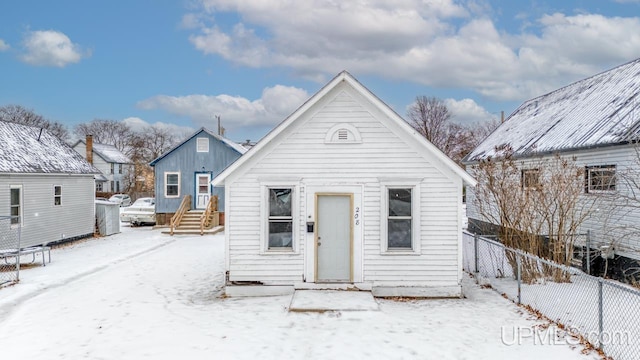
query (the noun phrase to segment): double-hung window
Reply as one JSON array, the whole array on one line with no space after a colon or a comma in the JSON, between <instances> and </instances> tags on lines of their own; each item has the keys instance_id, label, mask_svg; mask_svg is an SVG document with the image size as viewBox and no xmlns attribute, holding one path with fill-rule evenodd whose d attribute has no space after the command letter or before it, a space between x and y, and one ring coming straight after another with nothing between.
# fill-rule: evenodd
<instances>
[{"instance_id":1,"label":"double-hung window","mask_svg":"<svg viewBox=\"0 0 640 360\"><path fill-rule=\"evenodd\" d=\"M585 193L596 192L612 192L616 191L616 165L603 165L601 166L587 166L585 170Z\"/></svg>"},{"instance_id":2,"label":"double-hung window","mask_svg":"<svg viewBox=\"0 0 640 360\"><path fill-rule=\"evenodd\" d=\"M118 173L121 174L123 173L123 164L118 164Z\"/></svg>"},{"instance_id":3,"label":"double-hung window","mask_svg":"<svg viewBox=\"0 0 640 360\"><path fill-rule=\"evenodd\" d=\"M10 186L10 211L11 219L10 221L12 225L22 224L21 218L22 219L22 190L21 186Z\"/></svg>"},{"instance_id":4,"label":"double-hung window","mask_svg":"<svg viewBox=\"0 0 640 360\"><path fill-rule=\"evenodd\" d=\"M387 250L412 250L412 226L413 222L412 211L412 188L388 188L388 194L387 229L387 239L388 241Z\"/></svg>"},{"instance_id":5,"label":"double-hung window","mask_svg":"<svg viewBox=\"0 0 640 360\"><path fill-rule=\"evenodd\" d=\"M114 163L110 163L110 173L113 174L114 174Z\"/></svg>"},{"instance_id":6,"label":"double-hung window","mask_svg":"<svg viewBox=\"0 0 640 360\"><path fill-rule=\"evenodd\" d=\"M62 205L62 186L57 185L55 186L54 187L54 204L55 206L59 206Z\"/></svg>"},{"instance_id":7,"label":"double-hung window","mask_svg":"<svg viewBox=\"0 0 640 360\"><path fill-rule=\"evenodd\" d=\"M180 191L179 192L180 172L165 172L165 197L179 197Z\"/></svg>"},{"instance_id":8,"label":"double-hung window","mask_svg":"<svg viewBox=\"0 0 640 360\"><path fill-rule=\"evenodd\" d=\"M420 253L420 208L419 204L420 192L418 183L412 183L391 181L382 183L381 204L381 252L384 254L410 254L414 255Z\"/></svg>"},{"instance_id":9,"label":"double-hung window","mask_svg":"<svg viewBox=\"0 0 640 360\"><path fill-rule=\"evenodd\" d=\"M267 250L293 250L293 188L281 188L268 188L268 239Z\"/></svg>"}]
</instances>

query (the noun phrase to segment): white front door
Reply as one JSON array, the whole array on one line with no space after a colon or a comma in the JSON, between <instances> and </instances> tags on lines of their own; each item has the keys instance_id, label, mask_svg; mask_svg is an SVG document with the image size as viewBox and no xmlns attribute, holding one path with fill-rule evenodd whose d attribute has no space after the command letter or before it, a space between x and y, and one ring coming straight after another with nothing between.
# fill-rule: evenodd
<instances>
[{"instance_id":1,"label":"white front door","mask_svg":"<svg viewBox=\"0 0 640 360\"><path fill-rule=\"evenodd\" d=\"M196 174L196 191L195 195L196 201L196 209L205 209L211 195L211 187L210 183L211 179L211 174Z\"/></svg>"},{"instance_id":2,"label":"white front door","mask_svg":"<svg viewBox=\"0 0 640 360\"><path fill-rule=\"evenodd\" d=\"M352 282L352 223L351 218L352 196L348 194L329 194L325 195L317 195L316 200L317 211L316 266L316 282Z\"/></svg>"}]
</instances>

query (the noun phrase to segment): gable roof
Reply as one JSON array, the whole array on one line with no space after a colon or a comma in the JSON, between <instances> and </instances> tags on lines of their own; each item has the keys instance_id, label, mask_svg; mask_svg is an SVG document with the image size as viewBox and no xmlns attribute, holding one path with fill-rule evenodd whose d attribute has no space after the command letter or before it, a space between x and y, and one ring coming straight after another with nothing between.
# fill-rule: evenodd
<instances>
[{"instance_id":1,"label":"gable roof","mask_svg":"<svg viewBox=\"0 0 640 360\"><path fill-rule=\"evenodd\" d=\"M226 145L240 154L243 154L248 150L242 146L211 131L201 126L201 128L181 142L152 161L150 162L150 166L155 166L156 163L180 147L196 136L203 132L208 134Z\"/></svg>"},{"instance_id":2,"label":"gable roof","mask_svg":"<svg viewBox=\"0 0 640 360\"><path fill-rule=\"evenodd\" d=\"M92 144L93 152L99 156L108 163L113 163L132 164L133 162L124 154L113 145L96 143L95 142ZM74 148L80 143L84 144L86 146L85 140L79 140L71 147Z\"/></svg>"},{"instance_id":3,"label":"gable roof","mask_svg":"<svg viewBox=\"0 0 640 360\"><path fill-rule=\"evenodd\" d=\"M640 58L630 62L525 102L500 126L464 159L465 164L496 155L496 147L509 146L517 157L627 143L640 140Z\"/></svg>"},{"instance_id":4,"label":"gable roof","mask_svg":"<svg viewBox=\"0 0 640 360\"><path fill-rule=\"evenodd\" d=\"M53 135L45 129L0 121L0 167L0 173L44 173L53 174L57 173L70 174L100 174L99 170L87 162L83 157L64 142Z\"/></svg>"},{"instance_id":5,"label":"gable roof","mask_svg":"<svg viewBox=\"0 0 640 360\"><path fill-rule=\"evenodd\" d=\"M214 186L223 185L226 178L242 166L271 142L275 139L287 128L324 97L328 93L341 83L346 82L370 102L385 115L418 141L424 148L424 150L431 153L455 174L461 177L464 182L471 185L476 185L476 180L425 138L414 130L405 120L346 71L342 71L327 84L272 130L254 146L252 147L251 151L241 157L230 165L211 181Z\"/></svg>"}]
</instances>

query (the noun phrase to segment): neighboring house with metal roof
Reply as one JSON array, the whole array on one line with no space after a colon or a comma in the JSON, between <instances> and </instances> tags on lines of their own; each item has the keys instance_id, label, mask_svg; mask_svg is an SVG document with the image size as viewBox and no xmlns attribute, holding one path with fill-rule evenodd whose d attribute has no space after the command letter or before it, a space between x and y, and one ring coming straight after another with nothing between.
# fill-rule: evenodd
<instances>
[{"instance_id":1,"label":"neighboring house with metal roof","mask_svg":"<svg viewBox=\"0 0 640 360\"><path fill-rule=\"evenodd\" d=\"M94 143L90 134L86 139L77 141L72 147L75 150L96 167L100 170L101 174L96 176L96 191L101 192L120 193L126 190L131 180L130 176L133 172L133 163L129 157L125 155L113 145Z\"/></svg>"},{"instance_id":2,"label":"neighboring house with metal roof","mask_svg":"<svg viewBox=\"0 0 640 360\"><path fill-rule=\"evenodd\" d=\"M92 235L95 227L95 204L94 175L99 174L99 170L90 164L68 145L44 129L0 121L0 188L0 215L12 215L11 224L2 223L1 226L21 226L21 247L33 246Z\"/></svg>"},{"instance_id":3,"label":"neighboring house with metal roof","mask_svg":"<svg viewBox=\"0 0 640 360\"><path fill-rule=\"evenodd\" d=\"M522 182L526 180L525 172L532 170L532 163L540 159L548 159L558 154L574 158L577 164L585 169L585 196L613 195L625 198L640 190L623 179L640 175L640 160L637 144L640 139L640 58L525 102L518 108L489 136L462 161L469 168L480 161L499 156L500 149L508 148L523 170ZM613 244L616 255L633 259L640 259L640 233L637 225L640 221L640 198L635 204L625 205L621 200L611 209L601 209L600 213L589 217L580 231L591 230L596 250L599 246ZM469 216L472 222L476 220L485 221L474 204L474 189L469 189L467 199Z\"/></svg>"},{"instance_id":4,"label":"neighboring house with metal roof","mask_svg":"<svg viewBox=\"0 0 640 360\"><path fill-rule=\"evenodd\" d=\"M344 70L263 138L248 152L217 176L211 183L225 186L225 233L227 284L227 295L274 294L291 292L295 289L333 288L370 290L377 296L461 297L462 265L462 191L464 183L475 185L475 180L454 162L416 131L396 113Z\"/></svg>"},{"instance_id":5,"label":"neighboring house with metal roof","mask_svg":"<svg viewBox=\"0 0 640 360\"><path fill-rule=\"evenodd\" d=\"M154 168L155 179L156 219L158 225L169 224L171 217L175 214L186 194L192 197L188 209L199 210L204 210L210 197L214 195L218 196L218 207L222 211L225 201L225 196L223 187L215 188L210 184L211 179L217 175L247 151L244 147L207 129L202 127L171 149L152 161L150 165Z\"/></svg>"}]
</instances>

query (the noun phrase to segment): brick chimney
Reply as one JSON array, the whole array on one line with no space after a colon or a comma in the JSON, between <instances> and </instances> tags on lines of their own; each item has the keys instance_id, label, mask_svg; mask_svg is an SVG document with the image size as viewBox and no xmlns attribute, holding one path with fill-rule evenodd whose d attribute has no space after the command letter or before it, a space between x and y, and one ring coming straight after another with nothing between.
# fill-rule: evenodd
<instances>
[{"instance_id":1,"label":"brick chimney","mask_svg":"<svg viewBox=\"0 0 640 360\"><path fill-rule=\"evenodd\" d=\"M92 135L87 135L86 138L86 159L89 163L93 164L93 139Z\"/></svg>"}]
</instances>

